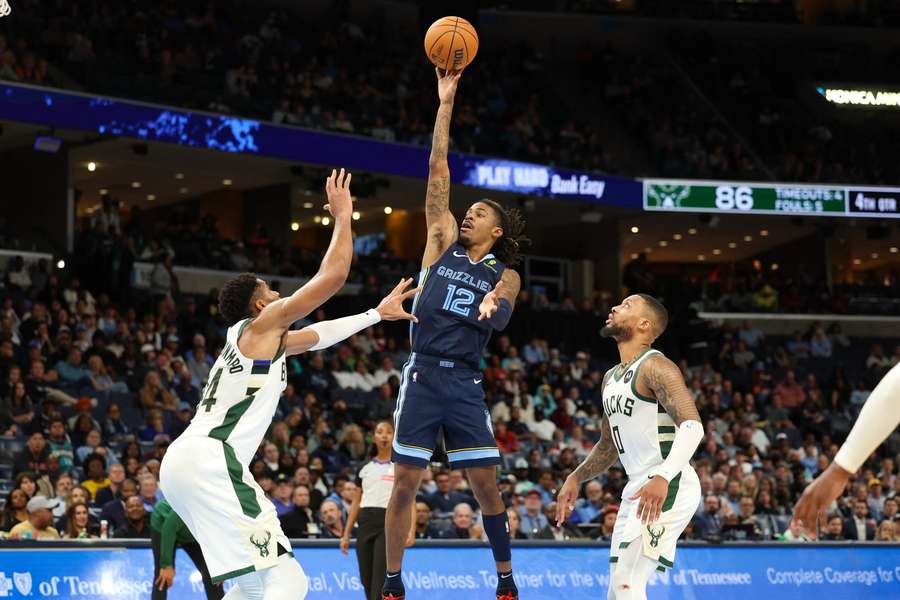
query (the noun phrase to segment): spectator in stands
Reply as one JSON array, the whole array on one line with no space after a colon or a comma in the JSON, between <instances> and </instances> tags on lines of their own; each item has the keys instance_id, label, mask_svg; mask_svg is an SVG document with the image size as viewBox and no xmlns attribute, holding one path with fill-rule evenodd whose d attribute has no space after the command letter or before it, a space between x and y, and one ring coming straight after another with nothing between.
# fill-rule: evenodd
<instances>
[{"instance_id":1,"label":"spectator in stands","mask_svg":"<svg viewBox=\"0 0 900 600\"><path fill-rule=\"evenodd\" d=\"M155 476L149 474L140 478L139 483L139 496L144 506L147 513L152 512L155 505L160 499L157 480ZM126 504L126 514L128 508Z\"/></svg>"},{"instance_id":2,"label":"spectator in stands","mask_svg":"<svg viewBox=\"0 0 900 600\"><path fill-rule=\"evenodd\" d=\"M388 382L391 377L396 377L399 381L400 377L400 372L395 367L392 359L388 356L384 356L382 359L381 366L373 373L375 386L380 386Z\"/></svg>"},{"instance_id":3,"label":"spectator in stands","mask_svg":"<svg viewBox=\"0 0 900 600\"><path fill-rule=\"evenodd\" d=\"M582 523L588 523L595 519L601 512L603 508L603 488L599 481L595 480L591 480L584 485L584 498L580 498L569 522L577 524Z\"/></svg>"},{"instance_id":4,"label":"spectator in stands","mask_svg":"<svg viewBox=\"0 0 900 600\"><path fill-rule=\"evenodd\" d=\"M36 419L35 405L27 390L25 383L17 380L10 388L8 395L0 399L0 435L15 435L21 432L25 434L31 433L40 427L40 419ZM20 370L16 368L16 373Z\"/></svg>"},{"instance_id":5,"label":"spectator in stands","mask_svg":"<svg viewBox=\"0 0 900 600\"><path fill-rule=\"evenodd\" d=\"M454 507L452 521L448 527L440 532L440 538L445 539L480 539L483 532L481 526L474 524L474 513L472 508L467 502L461 502Z\"/></svg>"},{"instance_id":6,"label":"spectator in stands","mask_svg":"<svg viewBox=\"0 0 900 600\"><path fill-rule=\"evenodd\" d=\"M88 491L92 503L99 490L110 487L110 481L106 473L106 459L101 455L97 453L92 453L85 458L83 465L86 477L82 484Z\"/></svg>"},{"instance_id":7,"label":"spectator in stands","mask_svg":"<svg viewBox=\"0 0 900 600\"><path fill-rule=\"evenodd\" d=\"M148 412L147 421L147 425L139 434L138 438L143 442L150 442L155 440L159 435L168 436L169 434L167 428L165 427L163 413L157 409L153 409Z\"/></svg>"},{"instance_id":8,"label":"spectator in stands","mask_svg":"<svg viewBox=\"0 0 900 600\"><path fill-rule=\"evenodd\" d=\"M74 485L74 481L70 475L65 473L57 477L54 488L54 496L51 498L57 502L57 506L53 513L54 519L59 519L65 514L67 498Z\"/></svg>"},{"instance_id":9,"label":"spectator in stands","mask_svg":"<svg viewBox=\"0 0 900 600\"><path fill-rule=\"evenodd\" d=\"M825 533L819 538L826 541L842 541L845 539L842 534L843 530L843 518L838 514L833 514L828 517Z\"/></svg>"},{"instance_id":10,"label":"spectator in stands","mask_svg":"<svg viewBox=\"0 0 900 600\"><path fill-rule=\"evenodd\" d=\"M122 539L151 539L150 522L150 514L146 511L144 503L139 496L131 496L125 502L125 507L126 523L124 527L118 529L112 537Z\"/></svg>"},{"instance_id":11,"label":"spectator in stands","mask_svg":"<svg viewBox=\"0 0 900 600\"><path fill-rule=\"evenodd\" d=\"M571 525L567 522L560 527L556 526L557 516L557 502L551 502L544 507L544 514L547 519L548 525L534 535L532 539L559 540L563 540L578 539L584 537Z\"/></svg>"},{"instance_id":12,"label":"spectator in stands","mask_svg":"<svg viewBox=\"0 0 900 600\"><path fill-rule=\"evenodd\" d=\"M99 429L91 429L86 437L84 445L78 448L76 452L76 456L79 462L83 464L87 456L91 454L96 453L104 457L110 464L118 462L118 458L114 452L106 446L102 445L102 435Z\"/></svg>"},{"instance_id":13,"label":"spectator in stands","mask_svg":"<svg viewBox=\"0 0 900 600\"><path fill-rule=\"evenodd\" d=\"M319 530L320 528L319 538L328 539L341 539L343 532L343 525L341 517L341 508L338 502L331 499L327 499L323 501L319 511L320 521Z\"/></svg>"},{"instance_id":14,"label":"spectator in stands","mask_svg":"<svg viewBox=\"0 0 900 600\"><path fill-rule=\"evenodd\" d=\"M548 521L542 510L542 495L539 490L532 488L525 493L524 506L520 509L521 521L521 526L526 535L533 537L547 525Z\"/></svg>"},{"instance_id":15,"label":"spectator in stands","mask_svg":"<svg viewBox=\"0 0 900 600\"><path fill-rule=\"evenodd\" d=\"M873 540L875 536L875 522L868 518L869 510L867 502L863 499L858 499L853 502L852 516L844 520L843 536L849 540L857 540L862 541Z\"/></svg>"},{"instance_id":16,"label":"spectator in stands","mask_svg":"<svg viewBox=\"0 0 900 600\"><path fill-rule=\"evenodd\" d=\"M882 482L876 478L871 478L868 483L868 501L869 513L874 519L879 520L883 518L883 511L886 498L883 494L882 489Z\"/></svg>"},{"instance_id":17,"label":"spectator in stands","mask_svg":"<svg viewBox=\"0 0 900 600\"><path fill-rule=\"evenodd\" d=\"M294 487L291 498L292 510L279 516L285 535L291 538L297 538L318 537L319 531L314 512L310 505L310 491L307 486L302 484Z\"/></svg>"},{"instance_id":18,"label":"spectator in stands","mask_svg":"<svg viewBox=\"0 0 900 600\"><path fill-rule=\"evenodd\" d=\"M42 432L34 432L28 439L26 443L26 447L17 455L14 461L14 472L31 471L42 474L47 472L47 461L50 451Z\"/></svg>"},{"instance_id":19,"label":"spectator in stands","mask_svg":"<svg viewBox=\"0 0 900 600\"><path fill-rule=\"evenodd\" d=\"M832 343L825 333L823 327L817 327L814 332L810 344L810 352L813 358L822 358L826 359L831 357L832 353Z\"/></svg>"},{"instance_id":20,"label":"spectator in stands","mask_svg":"<svg viewBox=\"0 0 900 600\"><path fill-rule=\"evenodd\" d=\"M210 371L214 362L212 357L207 354L206 347L206 342L205 338L202 334L196 333L192 339L192 348L185 353L186 365L193 378L197 381L200 387L205 386L209 376Z\"/></svg>"},{"instance_id":21,"label":"spectator in stands","mask_svg":"<svg viewBox=\"0 0 900 600\"><path fill-rule=\"evenodd\" d=\"M99 529L97 529L95 524L91 522L88 507L83 504L75 504L68 509L66 514L67 518L67 524L63 538L66 539L84 539L97 538L99 534Z\"/></svg>"},{"instance_id":22,"label":"spectator in stands","mask_svg":"<svg viewBox=\"0 0 900 600\"><path fill-rule=\"evenodd\" d=\"M51 453L55 455L59 458L61 471L68 473L74 469L75 465L74 461L75 455L71 441L66 431L66 424L62 417L54 417L50 419L48 430L49 436L47 441Z\"/></svg>"},{"instance_id":23,"label":"spectator in stands","mask_svg":"<svg viewBox=\"0 0 900 600\"><path fill-rule=\"evenodd\" d=\"M530 539L521 530L521 520L518 511L514 508L509 508L506 510L508 519L510 538L514 540ZM418 526L418 520L417 522L417 528Z\"/></svg>"},{"instance_id":24,"label":"spectator in stands","mask_svg":"<svg viewBox=\"0 0 900 600\"><path fill-rule=\"evenodd\" d=\"M764 336L761 330L753 325L752 321L748 320L744 320L740 330L738 333L739 340L744 343L745 343L748 348L755 349L760 346L764 339Z\"/></svg>"},{"instance_id":25,"label":"spectator in stands","mask_svg":"<svg viewBox=\"0 0 900 600\"><path fill-rule=\"evenodd\" d=\"M43 496L35 496L28 501L26 508L28 513L27 520L15 525L10 531L10 539L51 540L60 539L60 535L53 526L53 518L52 511L56 506L55 502Z\"/></svg>"},{"instance_id":26,"label":"spectator in stands","mask_svg":"<svg viewBox=\"0 0 900 600\"><path fill-rule=\"evenodd\" d=\"M885 355L881 344L877 343L872 345L869 355L866 360L866 368L874 374L875 376L880 378L886 370L891 367L891 359Z\"/></svg>"},{"instance_id":27,"label":"spectator in stands","mask_svg":"<svg viewBox=\"0 0 900 600\"><path fill-rule=\"evenodd\" d=\"M895 542L899 540L896 534L896 525L894 521L885 520L879 524L875 539L876 541L885 542Z\"/></svg>"},{"instance_id":28,"label":"spectator in stands","mask_svg":"<svg viewBox=\"0 0 900 600\"><path fill-rule=\"evenodd\" d=\"M139 392L141 406L145 409L155 409L169 411L175 411L177 408L177 403L174 395L162 385L162 381L159 374L153 370L149 370L144 377L144 383Z\"/></svg>"},{"instance_id":29,"label":"spectator in stands","mask_svg":"<svg viewBox=\"0 0 900 600\"><path fill-rule=\"evenodd\" d=\"M434 475L434 480L437 488L435 492L426 497L426 502L431 509L433 511L440 515L450 514L459 503L469 501L468 497L459 492L451 490L450 475L447 471L441 471Z\"/></svg>"},{"instance_id":30,"label":"spectator in stands","mask_svg":"<svg viewBox=\"0 0 900 600\"><path fill-rule=\"evenodd\" d=\"M782 404L785 408L791 411L801 406L806 398L806 394L802 387L796 380L795 372L789 369L785 374L785 379L776 386L775 392L780 396Z\"/></svg>"},{"instance_id":31,"label":"spectator in stands","mask_svg":"<svg viewBox=\"0 0 900 600\"><path fill-rule=\"evenodd\" d=\"M82 352L78 347L74 346L69 349L67 360L61 360L56 363L55 369L59 375L60 384L71 391L79 391L85 384L89 384L90 379L87 371L82 363Z\"/></svg>"},{"instance_id":32,"label":"spectator in stands","mask_svg":"<svg viewBox=\"0 0 900 600\"><path fill-rule=\"evenodd\" d=\"M125 511L125 504L128 499L137 495L138 488L137 483L132 479L128 478L123 480L116 494L115 498L103 504L99 518L107 520L113 531L127 526L127 519Z\"/></svg>"},{"instance_id":33,"label":"spectator in stands","mask_svg":"<svg viewBox=\"0 0 900 600\"><path fill-rule=\"evenodd\" d=\"M29 499L25 492L20 489L14 488L8 492L3 505L2 513L0 513L0 531L9 532L12 528L18 524L28 520L28 515L27 506Z\"/></svg>"},{"instance_id":34,"label":"spectator in stands","mask_svg":"<svg viewBox=\"0 0 900 600\"><path fill-rule=\"evenodd\" d=\"M704 501L704 509L693 518L694 530L699 539L705 539L712 536L717 536L721 534L723 523L722 516L720 513L720 500L718 496L712 495L707 495Z\"/></svg>"},{"instance_id":35,"label":"spectator in stands","mask_svg":"<svg viewBox=\"0 0 900 600\"><path fill-rule=\"evenodd\" d=\"M290 480L285 474L281 473L276 478L274 491L271 498L276 510L278 516L280 517L294 510L294 506L292 502L292 496L293 488Z\"/></svg>"},{"instance_id":36,"label":"spectator in stands","mask_svg":"<svg viewBox=\"0 0 900 600\"><path fill-rule=\"evenodd\" d=\"M99 488L94 495L94 505L98 507L102 507L108 502L114 499L118 494L125 479L125 470L123 465L119 463L114 463L109 465L108 470L108 474L109 486Z\"/></svg>"},{"instance_id":37,"label":"spectator in stands","mask_svg":"<svg viewBox=\"0 0 900 600\"><path fill-rule=\"evenodd\" d=\"M610 505L605 508L603 512L594 519L593 522L600 521L601 527L599 532L598 539L605 542L611 541L618 513L618 505Z\"/></svg>"},{"instance_id":38,"label":"spectator in stands","mask_svg":"<svg viewBox=\"0 0 900 600\"><path fill-rule=\"evenodd\" d=\"M416 539L434 539L440 537L440 532L431 521L431 511L426 503L422 501L416 501L416 511L414 537Z\"/></svg>"}]
</instances>

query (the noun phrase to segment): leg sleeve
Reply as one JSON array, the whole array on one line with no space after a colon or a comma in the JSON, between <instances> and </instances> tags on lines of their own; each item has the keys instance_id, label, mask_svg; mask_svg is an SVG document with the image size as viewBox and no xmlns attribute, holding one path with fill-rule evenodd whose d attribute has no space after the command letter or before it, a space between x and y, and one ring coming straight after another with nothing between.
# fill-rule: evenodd
<instances>
[{"instance_id":1,"label":"leg sleeve","mask_svg":"<svg viewBox=\"0 0 900 600\"><path fill-rule=\"evenodd\" d=\"M632 543L620 551L619 560L611 571L610 588L616 600L646 600L646 584L657 566L657 561L644 556L641 545L637 543Z\"/></svg>"}]
</instances>

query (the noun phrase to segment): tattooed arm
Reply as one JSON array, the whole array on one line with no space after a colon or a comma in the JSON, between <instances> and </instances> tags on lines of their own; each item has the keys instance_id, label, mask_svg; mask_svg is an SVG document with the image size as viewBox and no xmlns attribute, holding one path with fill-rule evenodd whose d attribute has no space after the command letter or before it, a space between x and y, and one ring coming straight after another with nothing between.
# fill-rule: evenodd
<instances>
[{"instance_id":1,"label":"tattooed arm","mask_svg":"<svg viewBox=\"0 0 900 600\"><path fill-rule=\"evenodd\" d=\"M692 397L686 386L680 369L670 360L660 355L656 355L646 360L641 366L637 390L642 393L640 388L644 387L652 393L677 425L677 429L671 448L662 465L655 472L669 482L689 464L690 460L704 436L704 430L696 407Z\"/></svg>"},{"instance_id":2,"label":"tattooed arm","mask_svg":"<svg viewBox=\"0 0 900 600\"><path fill-rule=\"evenodd\" d=\"M601 437L590 453L586 458L573 472L571 476L575 478L579 484L583 483L596 477L604 472L618 460L618 452L614 445L608 418L604 415L601 424Z\"/></svg>"},{"instance_id":3,"label":"tattooed arm","mask_svg":"<svg viewBox=\"0 0 900 600\"><path fill-rule=\"evenodd\" d=\"M449 143L449 130L455 93L460 74L445 73L442 77L438 71L438 88L440 103L434 127L432 146L429 161L429 172L426 196L426 211L427 241L422 266L427 267L437 261L450 245L456 240L458 233L458 226L449 208L450 174L447 158Z\"/></svg>"},{"instance_id":4,"label":"tattooed arm","mask_svg":"<svg viewBox=\"0 0 900 600\"><path fill-rule=\"evenodd\" d=\"M644 395L652 395L679 426L686 421L701 421L693 398L686 386L682 372L671 360L659 354L655 354L646 359L640 367L640 376L637 384L638 392Z\"/></svg>"}]
</instances>

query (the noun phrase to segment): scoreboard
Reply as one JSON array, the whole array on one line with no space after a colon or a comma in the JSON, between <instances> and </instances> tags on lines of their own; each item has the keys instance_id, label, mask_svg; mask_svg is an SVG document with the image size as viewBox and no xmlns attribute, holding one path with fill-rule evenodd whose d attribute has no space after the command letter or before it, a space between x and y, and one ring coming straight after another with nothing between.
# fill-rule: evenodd
<instances>
[{"instance_id":1,"label":"scoreboard","mask_svg":"<svg viewBox=\"0 0 900 600\"><path fill-rule=\"evenodd\" d=\"M646 179L643 183L643 206L645 210L676 212L707 212L741 214L836 216L853 216L879 218L892 217L900 218L900 188L876 187L849 185L824 185L752 182Z\"/></svg>"}]
</instances>

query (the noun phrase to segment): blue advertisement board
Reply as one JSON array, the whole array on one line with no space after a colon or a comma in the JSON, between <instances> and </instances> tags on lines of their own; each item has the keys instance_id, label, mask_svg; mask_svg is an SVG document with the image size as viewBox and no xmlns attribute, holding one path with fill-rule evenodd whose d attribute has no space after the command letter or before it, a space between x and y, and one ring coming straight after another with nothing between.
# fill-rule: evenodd
<instances>
[{"instance_id":1,"label":"blue advertisement board","mask_svg":"<svg viewBox=\"0 0 900 600\"><path fill-rule=\"evenodd\" d=\"M176 108L18 84L0 83L0 119L91 132L101 135L120 136L234 153L243 153L317 165L336 166L423 179L427 174L429 148L406 144L388 143L369 138L294 127L220 114L188 111ZM568 170L542 165L451 152L448 158L453 182L495 190L641 209L643 185L636 180Z\"/></svg>"},{"instance_id":2,"label":"blue advertisement board","mask_svg":"<svg viewBox=\"0 0 900 600\"><path fill-rule=\"evenodd\" d=\"M842 546L696 546L679 548L674 568L666 573L655 573L647 589L650 600L676 600L748 598L783 600L814 596L822 600L900 599L900 545L872 545ZM0 598L45 598L150 599L153 565L149 548L17 549L7 544L0 551ZM515 574L522 600L554 599L579 600L605 598L609 579L608 547L598 546L528 546L514 548ZM490 598L497 581L489 548L488 547L415 547L407 552L403 573L408 599L437 600ZM309 599L363 599L354 552L344 557L336 547L295 547L295 554L310 579ZM183 551L177 551L175 584L169 598L202 599L204 595L199 574Z\"/></svg>"}]
</instances>

